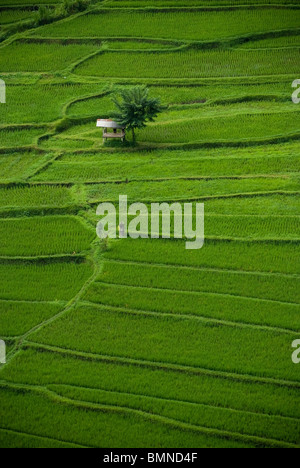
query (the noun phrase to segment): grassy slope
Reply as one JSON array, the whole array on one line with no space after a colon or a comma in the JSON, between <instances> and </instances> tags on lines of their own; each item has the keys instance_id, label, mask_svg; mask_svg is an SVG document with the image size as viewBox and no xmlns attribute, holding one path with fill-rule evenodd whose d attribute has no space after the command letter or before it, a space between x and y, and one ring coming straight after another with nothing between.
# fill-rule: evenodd
<instances>
[{"instance_id":1,"label":"grassy slope","mask_svg":"<svg viewBox=\"0 0 300 468\"><path fill-rule=\"evenodd\" d=\"M1 105L0 203L1 207L0 236L0 337L7 341L9 364L0 368L1 404L0 447L66 447L70 446L113 447L270 447L299 445L299 371L291 361L291 342L299 336L299 265L295 260L299 254L299 151L297 109L290 101L292 79L298 78L299 40L291 31L299 26L299 9L249 9L206 12L129 12L126 8L208 6L208 1L114 0L106 4L109 10L89 13L26 32L1 44L0 64L7 84L7 105ZM205 201L207 242L201 251L186 251L182 240L119 240L110 242L107 250L102 252L94 234L96 205L102 201L117 201L119 194L128 194L130 201ZM140 148L104 148L94 119L111 115L110 94L116 81L125 84L145 79L153 94L170 106L155 123L139 134ZM204 51L186 48L179 51L165 51L178 46L178 41L221 39L249 34L251 42ZM273 0L249 0L237 3L256 5L275 4ZM56 37L77 38L75 44L52 39ZM94 41L96 36L107 36L109 44ZM226 6L228 0L215 0L214 5ZM31 4L30 0L14 0L17 5ZM254 33L268 33L267 37L254 38ZM23 19L22 7L13 16ZM292 30L284 35L274 32L281 29Z\"/></svg>"},{"instance_id":2,"label":"grassy slope","mask_svg":"<svg viewBox=\"0 0 300 468\"><path fill-rule=\"evenodd\" d=\"M238 10L220 12L214 11L183 12L179 11L171 13L167 10L159 12L139 12L113 11L109 14L102 13L87 15L83 18L79 17L69 21L47 26L37 30L36 34L45 37L87 37L87 30L90 37L138 37L183 40L195 40L200 41L222 39L229 37L240 36L249 34L294 28L296 29L299 25L300 11L283 9L281 16L277 15L271 10L250 10L244 12L244 21L240 21L241 16Z\"/></svg>"},{"instance_id":3,"label":"grassy slope","mask_svg":"<svg viewBox=\"0 0 300 468\"><path fill-rule=\"evenodd\" d=\"M129 55L122 52L107 52L100 54L81 64L76 69L76 74L88 76L127 78L171 78L176 79L210 77L230 77L234 75L238 77L274 75L293 75L297 73L300 53L299 48L291 49L251 50L241 49L220 51L216 50L202 51L188 50L172 52L163 52L158 53L133 51ZM257 64L253 68L253 63Z\"/></svg>"}]
</instances>

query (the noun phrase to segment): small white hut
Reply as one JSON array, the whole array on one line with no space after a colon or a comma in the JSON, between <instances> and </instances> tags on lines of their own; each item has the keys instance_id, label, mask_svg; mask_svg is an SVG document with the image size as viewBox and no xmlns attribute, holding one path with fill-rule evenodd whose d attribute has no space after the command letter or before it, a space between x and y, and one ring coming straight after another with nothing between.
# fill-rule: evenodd
<instances>
[{"instance_id":1,"label":"small white hut","mask_svg":"<svg viewBox=\"0 0 300 468\"><path fill-rule=\"evenodd\" d=\"M116 122L110 119L98 119L97 122L97 127L99 128L103 128L103 140L106 141L107 139L114 138L120 138L123 142L124 140L126 135L125 128L121 126ZM109 129L113 129L110 132Z\"/></svg>"}]
</instances>

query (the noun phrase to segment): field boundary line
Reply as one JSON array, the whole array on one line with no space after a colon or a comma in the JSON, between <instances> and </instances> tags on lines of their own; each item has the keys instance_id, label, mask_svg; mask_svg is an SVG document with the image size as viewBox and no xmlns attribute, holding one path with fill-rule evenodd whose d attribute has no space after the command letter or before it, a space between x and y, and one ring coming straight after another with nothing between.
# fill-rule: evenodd
<instances>
[{"instance_id":1,"label":"field boundary line","mask_svg":"<svg viewBox=\"0 0 300 468\"><path fill-rule=\"evenodd\" d=\"M264 237L258 238L244 237L238 238L240 237L232 237L210 236L206 236L205 239L206 243L209 242L230 242L234 241L240 243L251 243L252 245L259 244L287 244L291 244L296 245L300 244L300 238L262 238ZM172 236L168 239L162 239L164 240L172 242L180 241L182 239L177 239Z\"/></svg>"},{"instance_id":2,"label":"field boundary line","mask_svg":"<svg viewBox=\"0 0 300 468\"><path fill-rule=\"evenodd\" d=\"M46 160L48 161L43 161L43 163L32 172L31 173L27 178L26 176L26 181L30 181L31 178L36 176L42 172L43 172L49 168L59 157L62 153L60 152L55 153L54 151L54 156ZM45 134L41 136L44 136L48 134L48 133ZM38 140L40 138L39 136ZM51 156L51 151L50 154Z\"/></svg>"},{"instance_id":3,"label":"field boundary line","mask_svg":"<svg viewBox=\"0 0 300 468\"><path fill-rule=\"evenodd\" d=\"M0 255L0 265L2 261L13 262L11 263L18 261L22 262L31 261L37 261L37 263L40 259L41 261L46 260L62 260L62 262L65 260L72 262L72 260L77 261L75 260L83 259L82 260L86 258L84 254L84 253L88 251L86 250L77 254L71 255L73 254L60 254L28 256L4 256ZM18 217L19 218L11 218L14 219L23 219ZM1 224L2 219L0 223Z\"/></svg>"},{"instance_id":4,"label":"field boundary line","mask_svg":"<svg viewBox=\"0 0 300 468\"><path fill-rule=\"evenodd\" d=\"M250 116L262 116L267 117L276 115L295 114L296 117L298 111L292 108L288 110L276 110L267 112L264 110L258 109L260 110L250 112L249 110L234 111L225 111L225 109L219 113L208 115L202 115L196 118L192 117L176 118L172 120L164 120L156 121L148 125L152 128L163 126L169 126L198 121L204 121L211 120L211 118L223 120L230 119L236 117L245 116L249 117ZM275 137L288 135L290 134L294 136L295 132L290 132L288 133L276 134ZM178 112L178 109L172 109L172 107L167 110L168 113L172 113L172 111ZM241 139L235 141L253 141L248 139ZM222 141L227 141L222 139L216 139L215 142ZM205 107L205 102L202 106ZM298 48L300 49L300 45Z\"/></svg>"},{"instance_id":5,"label":"field boundary line","mask_svg":"<svg viewBox=\"0 0 300 468\"><path fill-rule=\"evenodd\" d=\"M118 410L135 414L140 415L146 418L154 416L158 421L153 420L155 422L164 421L179 427L183 425L188 429L188 425L192 431L205 431L207 430L212 433L220 434L224 434L224 436L228 435L229 438L234 438L236 437L244 439L254 440L264 442L271 446L279 444L279 446L287 444L287 447L300 447L298 444L284 441L281 439L276 439L252 435L247 433L235 432L224 430L209 426L203 426L179 420L166 416L164 416L159 413L154 413L140 409L132 408L128 406L113 404L101 403L97 403L84 400L77 400L60 394L53 390L51 390L46 387L47 391L56 395L62 399L66 399L70 404L74 403L76 405L82 403L87 406L88 409L91 404L91 409L95 405L100 411L103 407L113 411L116 409Z\"/></svg>"},{"instance_id":6,"label":"field boundary line","mask_svg":"<svg viewBox=\"0 0 300 468\"><path fill-rule=\"evenodd\" d=\"M104 303L94 303L90 301L80 301L78 304L79 307L88 307L93 308L108 309L116 313L123 313L131 315L142 315L149 316L166 317L179 320L193 320L225 326L236 328L248 328L263 331L272 331L277 333L290 334L294 336L300 334L300 331L296 331L280 327L247 323L246 322L225 320L193 314L183 314L154 311L142 309L126 308L118 306L108 305Z\"/></svg>"},{"instance_id":7,"label":"field boundary line","mask_svg":"<svg viewBox=\"0 0 300 468\"><path fill-rule=\"evenodd\" d=\"M230 76L232 77L213 77L191 78L151 78L150 80L146 78L130 78L114 77L114 83L120 85L145 84L155 86L198 87L204 84L216 84L220 85L229 84L240 84L240 77ZM285 83L287 84L293 81L295 74L279 74L277 75L253 75L241 77L245 85L258 84L274 84ZM30 86L30 83L25 84L23 80L17 81L24 77L29 77L37 80L44 77L44 72L18 72L17 74L13 72L2 72L1 75L15 78L15 85L20 84L18 85ZM107 84L107 79L99 76L95 78L87 76L83 77L78 75L73 74L68 76L69 84L73 83L78 84ZM66 81L60 81L58 76L58 84L66 83Z\"/></svg>"},{"instance_id":8,"label":"field boundary line","mask_svg":"<svg viewBox=\"0 0 300 468\"><path fill-rule=\"evenodd\" d=\"M282 134L278 134L265 137L251 138L250 139L244 138L237 140L222 139L208 140L193 140L185 142L176 142L172 143L170 142L162 143L157 143L153 147L153 141L148 141L144 140L143 144L150 148L152 147L163 148L166 144L170 147L180 145L187 148L191 147L206 148L223 148L238 147L244 148L244 147L267 146L273 144L277 144L295 141L298 141L300 138L300 133L295 131ZM158 126L164 126L157 123L157 125L153 125L153 127ZM166 127L171 126L171 124L167 124ZM258 114L250 114L253 115L260 115ZM204 118L198 120L205 120ZM195 121L192 118L191 121ZM113 77L110 78L112 81Z\"/></svg>"},{"instance_id":9,"label":"field boundary line","mask_svg":"<svg viewBox=\"0 0 300 468\"><path fill-rule=\"evenodd\" d=\"M57 300L59 301L41 301L25 300L7 299L0 298L0 303L3 302L20 303L25 304L29 303L30 304L44 304L57 305L61 305L63 306L67 304L67 301Z\"/></svg>"},{"instance_id":10,"label":"field boundary line","mask_svg":"<svg viewBox=\"0 0 300 468\"><path fill-rule=\"evenodd\" d=\"M107 35L103 36L99 35L91 36L55 36L47 35L43 36L35 34L16 39L18 42L37 43L55 43L62 44L66 42L74 44L87 44L100 45L101 42L109 42L113 45L116 42L128 42L153 44L153 48L140 49L138 48L115 49L113 48L105 49L106 52L122 52L127 53L150 52L161 53L182 50L190 50L205 51L215 49L220 50L222 46L226 46L228 50L234 51L239 50L243 52L251 50L266 50L299 49L299 45L268 47L247 47L243 47L243 44L254 43L270 39L279 39L300 36L300 28L294 28L292 29L274 30L246 35L227 37L216 39L199 40L186 38L178 39L169 37L163 38L157 36L153 37L145 36L119 36L115 35L111 36ZM170 47L160 48L155 48L156 45L164 45Z\"/></svg>"},{"instance_id":11,"label":"field boundary line","mask_svg":"<svg viewBox=\"0 0 300 468\"><path fill-rule=\"evenodd\" d=\"M47 122L42 122L38 124L36 123L20 123L0 124L0 131L5 131L12 132L20 130L32 130L38 129L45 130L50 128L51 123Z\"/></svg>"},{"instance_id":12,"label":"field boundary line","mask_svg":"<svg viewBox=\"0 0 300 468\"><path fill-rule=\"evenodd\" d=\"M84 56L80 57L80 59L74 62L64 69L62 72L70 73L72 75L76 76L75 71L79 66L93 59L93 58L102 54L105 52L105 48L102 43L99 47L99 49L91 53Z\"/></svg>"},{"instance_id":13,"label":"field boundary line","mask_svg":"<svg viewBox=\"0 0 300 468\"><path fill-rule=\"evenodd\" d=\"M8 343L11 342L13 342L19 339L20 339L21 335L7 336L1 334L0 337L3 340Z\"/></svg>"},{"instance_id":14,"label":"field boundary line","mask_svg":"<svg viewBox=\"0 0 300 468\"><path fill-rule=\"evenodd\" d=\"M181 180L190 181L198 181L207 180L211 181L218 180L234 180L269 179L287 179L291 176L298 174L294 172L290 172L288 173L284 173L256 174L231 175L225 176L185 176L171 177L144 179L140 178L132 178L128 180L128 183L139 182L164 182ZM85 185L117 184L123 184L127 181L124 179L104 179L100 180L89 180L84 182ZM54 185L69 184L70 186L70 183L74 185L82 183L83 182L79 180L73 181L48 180L42 181L44 180L38 181L30 181L31 183L48 184ZM69 163L61 163L67 165L75 164L71 162Z\"/></svg>"},{"instance_id":15,"label":"field boundary line","mask_svg":"<svg viewBox=\"0 0 300 468\"><path fill-rule=\"evenodd\" d=\"M44 27L45 24L36 26L34 24L31 17L26 19L19 22L23 27L20 31L15 28L11 31L8 28L6 31L7 34L3 37L0 45L0 49L11 44L16 41L23 40L25 39L37 30ZM38 0L36 2L25 6L22 2L7 5L9 8L22 9L24 6L28 8L36 6L41 7L39 6L52 7L55 9L59 4L58 2L54 3L50 0L46 3L42 2L41 4ZM81 12L70 13L65 17L57 16L59 17L53 17L51 22L46 23L46 25L59 23L65 20L71 21L75 18L86 14L88 11L79 11ZM11 27L18 24L18 21L7 26ZM89 8L88 12L92 10L91 6L89 1ZM4 3L0 8L5 8L6 6Z\"/></svg>"},{"instance_id":16,"label":"field boundary line","mask_svg":"<svg viewBox=\"0 0 300 468\"><path fill-rule=\"evenodd\" d=\"M285 416L281 414L275 414L263 413L256 411L243 410L235 408L228 406L217 406L209 404L177 399L175 399L164 397L153 396L146 394L141 394L125 392L113 390L107 390L102 388L90 387L83 386L71 384L65 384L49 383L44 386L47 387L64 387L80 389L93 391L97 391L110 394L113 393L119 395L125 395L131 397L140 397L146 399L150 399L169 402L177 404L177 403L214 409L234 412L257 416L264 416L267 418L275 418L298 422L300 421L300 418L297 417Z\"/></svg>"},{"instance_id":17,"label":"field boundary line","mask_svg":"<svg viewBox=\"0 0 300 468\"><path fill-rule=\"evenodd\" d=\"M82 205L76 204L74 199L74 203L67 204L58 206L56 205L27 205L22 206L12 205L7 205L0 208L0 213L1 219L9 219L7 218L15 219L16 215L20 218L19 214L26 212L30 212L31 215L36 217L38 216L51 215L56 215L54 216L63 215L68 216L73 215L77 215L78 211L81 210L86 209L86 205ZM0 181L0 190L8 190L11 188L18 188L21 187L17 184L9 184L8 183L9 187L2 186ZM22 188L32 188L36 185L30 184L27 186L24 185ZM58 184L56 185L52 185L52 187L58 188L62 187ZM41 183L40 187L44 186Z\"/></svg>"},{"instance_id":18,"label":"field boundary line","mask_svg":"<svg viewBox=\"0 0 300 468\"><path fill-rule=\"evenodd\" d=\"M94 99L102 99L111 94L112 90L106 90L103 88L102 92L98 93L91 94L75 98L73 98L63 105L62 109L63 115L66 118L74 119L75 117L71 116L68 114L68 110L75 104L81 102L83 102Z\"/></svg>"},{"instance_id":19,"label":"field boundary line","mask_svg":"<svg viewBox=\"0 0 300 468\"><path fill-rule=\"evenodd\" d=\"M255 192L245 192L231 193L216 195L207 195L195 197L191 197L169 198L141 199L140 201L144 202L149 204L155 202L167 202L171 203L176 202L193 202L200 201L229 200L236 199L240 200L256 198L263 197L270 197L276 195L291 197L295 196L300 195L300 191L293 191L273 190L275 191ZM117 198L105 198L101 200L96 200L90 199L88 202L89 206L97 206L101 203L106 202L118 202ZM49 184L52 186L57 186L60 184ZM42 185L44 184L37 183L37 185ZM113 185L114 183L110 184Z\"/></svg>"},{"instance_id":20,"label":"field boundary line","mask_svg":"<svg viewBox=\"0 0 300 468\"><path fill-rule=\"evenodd\" d=\"M141 286L129 284L115 283L102 281L96 278L94 284L113 286L124 288L137 289L157 291L163 291L184 294L188 295L192 294L199 295L205 295L223 297L227 297L259 302L275 303L284 305L288 305L299 306L300 304L296 302L281 301L272 299L260 298L259 297L243 296L235 294L211 292L203 291L183 290L157 287Z\"/></svg>"},{"instance_id":21,"label":"field boundary line","mask_svg":"<svg viewBox=\"0 0 300 468\"><path fill-rule=\"evenodd\" d=\"M94 408L100 411L107 411L133 414L136 416L148 419L155 423L159 423L176 428L193 432L197 432L214 437L218 436L235 440L241 440L248 443L253 443L256 445L262 446L266 445L272 447L300 448L299 445L275 439L271 439L234 432L222 430L214 428L191 424L157 414L151 413L144 411L123 406L98 404L67 398L65 402L78 407L86 408L91 410ZM59 395L54 392L54 396ZM62 401L66 398L63 396Z\"/></svg>"},{"instance_id":22,"label":"field boundary line","mask_svg":"<svg viewBox=\"0 0 300 468\"><path fill-rule=\"evenodd\" d=\"M102 267L102 263L95 261L94 256L98 253L94 247L91 257L93 261L94 268L94 272L90 277L83 285L79 292L69 301L63 309L53 316L49 318L37 325L33 327L24 334L22 336L7 356L7 361L6 366L12 360L19 348L21 348L24 342L32 334L40 330L56 320L67 313L77 304L81 297L83 295L100 272Z\"/></svg>"},{"instance_id":23,"label":"field boundary line","mask_svg":"<svg viewBox=\"0 0 300 468\"><path fill-rule=\"evenodd\" d=\"M23 43L42 44L47 43L63 45L66 43L77 45L85 45L89 44L101 47L103 42L109 42L112 44L115 42L128 42L153 44L153 48L141 49L136 48L130 49L115 49L111 48L102 50L109 52L115 52L124 51L131 53L142 51L148 51L157 53L162 51L169 52L193 48L198 45L200 51L202 46L213 44L219 45L219 43L211 42L205 42L186 40L185 39L181 40L165 38L153 37L125 36L82 36L78 37L74 36L40 36L33 34L35 35L30 35L17 39L17 42ZM170 47L160 48L155 48L156 45L165 45ZM300 48L296 46L294 47L286 47L288 48ZM249 48L245 49L241 48L241 50L249 50ZM296 34L291 34L292 38Z\"/></svg>"},{"instance_id":24,"label":"field boundary line","mask_svg":"<svg viewBox=\"0 0 300 468\"><path fill-rule=\"evenodd\" d=\"M224 268L225 269L220 268L200 266L200 267L183 264L173 264L152 262L132 260L127 260L111 258L106 256L104 258L104 263L119 263L124 264L141 266L145 265L151 267L171 268L178 269L183 269L199 271L204 271L226 273L251 275L264 276L282 276L290 278L300 278L300 273L287 273L275 272L253 271L249 271L245 270Z\"/></svg>"},{"instance_id":25,"label":"field boundary line","mask_svg":"<svg viewBox=\"0 0 300 468\"><path fill-rule=\"evenodd\" d=\"M194 153L200 149L192 146L182 147L169 147L166 145L163 147L151 147L150 154L146 154L145 146L139 146L140 151L136 156L135 152L130 152L125 147L121 156L119 151L113 152L109 151L110 147L89 148L82 150L73 150L67 149L60 157L57 161L61 165L72 165L70 164L80 165L84 164L91 165L95 164L96 160L89 160L86 155L89 153L94 157L99 155L110 156L109 160L103 160L100 162L114 166L120 166L120 163L128 162L128 156L135 157L135 163L138 162L142 165L145 165L145 159L157 151L159 154L163 148L168 156L159 156L159 162L171 163L186 161L190 163L223 162L231 162L250 161L256 163L257 161L262 162L273 162L274 159L285 159L294 161L295 157L290 154L285 154L281 155L275 154L254 154L248 153L240 155L235 154L229 155L219 154L212 156L212 151L215 148L206 148L211 152L207 154L202 153L201 155ZM256 177L260 177L261 173L248 173L244 174L232 174L216 176L219 177ZM85 161L81 160L76 160L75 155L85 154ZM74 138L74 135L68 135L60 138L66 140ZM70 156L70 152L73 157L74 161L62 159L66 156ZM86 130L79 135L85 135L92 130ZM70 128L75 126L82 125L76 121ZM288 143L280 144L278 146L283 147L284 145L288 146ZM178 152L180 152L181 156L174 154ZM82 137L76 139L88 139ZM199 176L191 176L196 179ZM243 150L248 149L243 146ZM282 174L280 173L270 173L273 174ZM54 136L58 134L50 134ZM116 152L118 157L116 160ZM293 140L291 143L295 143Z\"/></svg>"},{"instance_id":26,"label":"field boundary line","mask_svg":"<svg viewBox=\"0 0 300 468\"><path fill-rule=\"evenodd\" d=\"M262 3L254 4L247 4L239 3L241 4L233 5L228 4L226 5L216 5L208 6L204 4L196 6L153 6L147 7L135 6L130 6L130 10L137 11L142 10L143 12L148 11L153 12L160 11L160 10L173 12L177 11L181 12L182 11L186 12L189 11L194 12L195 10L206 11L214 11L218 12L221 11L242 10L281 9L294 9L296 10L300 8L296 3L291 3L281 4L283 3L268 4L266 5ZM112 4L112 0L105 0L103 3L104 6L98 5L93 9L92 14L96 14L103 9L105 12L122 11L128 11L128 7L120 7L122 6L115 7L109 6L107 9L106 4Z\"/></svg>"},{"instance_id":27,"label":"field boundary line","mask_svg":"<svg viewBox=\"0 0 300 468\"><path fill-rule=\"evenodd\" d=\"M79 444L50 437L46 436L43 436L25 432L23 431L19 431L11 429L0 427L0 432L7 432L13 434L26 436L24 437L31 437L43 440L47 440L61 443L62 444L67 444L72 446L76 448L88 448L90 447Z\"/></svg>"},{"instance_id":28,"label":"field boundary line","mask_svg":"<svg viewBox=\"0 0 300 468\"><path fill-rule=\"evenodd\" d=\"M274 39L298 36L300 33L300 29L296 27L291 28L264 30L251 33L239 34L232 36L226 36L198 39L185 37L185 38L152 36L130 35L125 36L111 35L80 36L80 37L72 35L69 39L77 43L84 43L86 41L113 41L135 42L162 43L174 45L174 48L159 49L105 49L105 51L112 52L133 53L146 52L152 52L154 51L158 53L167 52L178 49L205 51L214 49L219 51L223 46L232 51L239 50L247 53L248 50L260 50L258 49L246 48L240 47L246 43L255 43L263 40ZM21 42L25 39L32 40L32 42L39 40L44 41L63 41L68 39L68 36L39 36L35 34L33 29L33 35L27 32L26 37L17 39ZM151 6L146 9L144 8L138 12L151 13ZM113 10L106 8L107 13L117 12L117 8ZM97 14L95 11L85 12L85 15L92 14ZM292 48L296 49L300 47L296 45L293 47L286 46L286 48ZM169 7L169 12L174 12L172 7ZM128 9L123 9L123 13L128 13ZM280 49L281 47L276 47L271 49ZM106 9L101 10L101 14ZM65 19L61 21L66 21L66 17Z\"/></svg>"},{"instance_id":29,"label":"field boundary line","mask_svg":"<svg viewBox=\"0 0 300 468\"><path fill-rule=\"evenodd\" d=\"M5 383L0 386L9 388L15 391L20 390L24 390L28 392L33 392L46 397L55 402L59 402L68 406L73 406L80 409L81 408L94 411L114 413L128 413L148 420L185 431L195 432L204 434L208 436L219 437L236 440L241 440L248 443L253 443L259 446L265 446L287 448L298 448L299 445L275 439L271 439L234 432L228 431L187 423L156 414L123 406L94 403L86 401L78 400L63 396L45 387L31 386L30 385L10 384Z\"/></svg>"},{"instance_id":30,"label":"field boundary line","mask_svg":"<svg viewBox=\"0 0 300 468\"><path fill-rule=\"evenodd\" d=\"M212 377L223 378L230 380L252 383L257 383L295 388L300 388L300 382L274 378L270 377L263 377L247 374L241 374L219 370L215 370L211 369L171 363L155 361L149 361L141 359L128 358L120 356L104 355L94 353L90 353L64 348L27 340L23 347L30 348L43 351L44 350L51 352L74 357L86 360L107 362L108 363L115 362L126 365L133 365L139 367L156 368L174 371L184 373L189 373L197 375L207 375Z\"/></svg>"},{"instance_id":31,"label":"field boundary line","mask_svg":"<svg viewBox=\"0 0 300 468\"><path fill-rule=\"evenodd\" d=\"M110 80L114 80L116 83L125 81L126 83L130 82L149 83L154 80L161 83L173 81L177 82L184 79L188 83L194 83L194 80L207 80L222 79L222 76L214 76L190 77L182 78L179 76L171 78L169 77L160 77L156 78L149 76L142 76L138 77L130 76L126 77L118 76L106 76L104 77L100 75L83 75L74 73L74 71L77 67L77 63L70 73L77 79L97 80L106 79L106 81ZM295 74L287 73L279 73L281 74L247 75L241 75L237 77L242 81L249 79L254 80L258 78L269 80L276 78L281 78L286 81L288 81L290 77L295 77ZM127 54L125 53L140 55L148 49L139 49L124 51L124 49L113 50L105 49L102 53ZM161 54L166 53L173 53L175 50L161 49L155 52ZM25 75L34 74L38 76L43 72L21 72ZM5 76L13 74L12 72L4 72L1 74ZM83 63L88 60L85 56ZM232 79L232 77L225 77L228 79ZM98 55L102 52L98 50ZM94 57L89 57L88 59L92 59ZM183 50L182 46L179 50ZM291 49L295 50L298 48L293 48ZM247 51L247 48L242 50ZM190 44L186 45L190 47ZM151 49L149 53L151 55Z\"/></svg>"},{"instance_id":32,"label":"field boundary line","mask_svg":"<svg viewBox=\"0 0 300 468\"><path fill-rule=\"evenodd\" d=\"M300 8L297 4L293 3L289 4L266 4L258 3L258 4L216 5L209 6L205 5L191 6L152 6L148 7L132 6L129 8L134 11L150 12L154 12L154 13L162 11L171 12L181 11L186 12L194 12L198 10L201 11L217 11L215 12L224 11L244 10L285 9L294 9L296 10ZM128 12L128 7L110 7L106 8L105 4L112 4L111 0L103 2L104 7L101 8L101 4L94 8L92 14L97 14L103 10L105 12L124 11Z\"/></svg>"}]
</instances>

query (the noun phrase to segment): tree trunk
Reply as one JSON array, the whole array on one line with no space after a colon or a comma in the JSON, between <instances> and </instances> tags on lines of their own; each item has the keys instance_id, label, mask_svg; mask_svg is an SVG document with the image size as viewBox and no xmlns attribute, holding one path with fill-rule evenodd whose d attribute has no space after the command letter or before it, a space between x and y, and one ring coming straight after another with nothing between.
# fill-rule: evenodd
<instances>
[{"instance_id":1,"label":"tree trunk","mask_svg":"<svg viewBox=\"0 0 300 468\"><path fill-rule=\"evenodd\" d=\"M132 138L134 145L136 143L136 139L135 130L136 129L132 128Z\"/></svg>"}]
</instances>

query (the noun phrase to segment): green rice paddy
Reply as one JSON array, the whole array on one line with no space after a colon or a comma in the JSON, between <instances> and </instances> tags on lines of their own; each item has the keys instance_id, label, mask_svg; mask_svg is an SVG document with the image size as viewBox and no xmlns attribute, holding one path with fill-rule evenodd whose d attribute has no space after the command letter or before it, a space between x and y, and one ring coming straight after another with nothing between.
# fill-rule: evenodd
<instances>
[{"instance_id":1,"label":"green rice paddy","mask_svg":"<svg viewBox=\"0 0 300 468\"><path fill-rule=\"evenodd\" d=\"M300 11L297 0L217 0L212 3L207 0L114 0L90 3L86 11L34 28L31 20L36 3L30 0L0 1L0 78L6 82L6 104L0 104L0 338L7 344L7 363L0 366L0 448L51 448L88 447L99 448L296 448L300 448L300 367L292 362L292 342L300 337L299 253L300 245L299 204L300 131L297 105L291 103L292 81L299 79ZM96 206L102 202L118 203L119 195L128 195L128 202L200 202L205 204L205 244L201 250L187 251L183 239L118 239L101 242L96 235ZM103 143L101 130L96 128L96 118L110 118L113 108L111 97L121 89L134 84L147 84L153 97L159 97L167 108L155 121L137 133L138 143L134 148L129 134L125 143Z\"/></svg>"}]
</instances>

